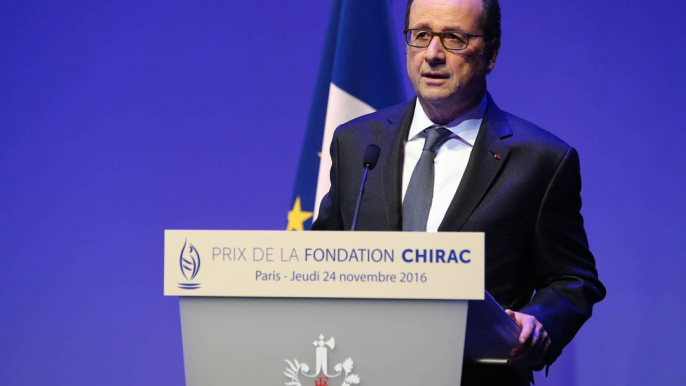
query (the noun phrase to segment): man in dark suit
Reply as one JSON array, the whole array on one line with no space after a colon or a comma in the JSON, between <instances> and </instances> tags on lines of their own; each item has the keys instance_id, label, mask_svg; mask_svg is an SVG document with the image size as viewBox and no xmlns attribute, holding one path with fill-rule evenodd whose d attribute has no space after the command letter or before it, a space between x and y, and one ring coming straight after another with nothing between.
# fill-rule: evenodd
<instances>
[{"instance_id":1,"label":"man in dark suit","mask_svg":"<svg viewBox=\"0 0 686 386\"><path fill-rule=\"evenodd\" d=\"M486 288L522 328L519 346L513 350L510 363L520 367L499 367L465 366L462 384L528 384L531 376L529 367L538 369L553 362L591 314L593 305L604 297L605 289L598 279L593 256L589 250L581 214L581 184L577 152L560 139L536 126L499 109L486 90L486 75L494 68L500 44L500 10L497 0L409 0L406 16L407 70L418 97L410 103L388 108L346 123L337 129L331 145L331 189L322 201L313 230L350 230L362 175L361 160L368 144L377 144L382 150L376 169L370 172L357 226L358 230L474 231L486 233Z\"/></svg>"}]
</instances>

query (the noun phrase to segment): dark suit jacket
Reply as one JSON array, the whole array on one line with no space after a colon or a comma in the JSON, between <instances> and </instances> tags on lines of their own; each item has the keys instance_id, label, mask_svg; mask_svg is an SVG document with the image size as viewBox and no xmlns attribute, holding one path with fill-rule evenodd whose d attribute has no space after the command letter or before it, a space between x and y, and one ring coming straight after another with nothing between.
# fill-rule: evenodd
<instances>
[{"instance_id":1,"label":"dark suit jacket","mask_svg":"<svg viewBox=\"0 0 686 386\"><path fill-rule=\"evenodd\" d=\"M486 288L503 307L534 315L546 328L553 344L548 363L552 362L590 316L593 304L604 298L605 289L598 279L594 258L589 250L581 213L581 184L578 155L572 147L543 129L499 109L489 95L488 107L463 178L438 231L463 231L486 232ZM401 231L401 186L404 148L416 101L406 104L398 105L358 118L340 126L335 132L331 147L331 189L322 201L318 217L312 226L312 230L343 230L350 229L363 172L362 161L365 148L370 144L377 144L381 149L378 165L369 174L357 226L357 230Z\"/></svg>"}]
</instances>

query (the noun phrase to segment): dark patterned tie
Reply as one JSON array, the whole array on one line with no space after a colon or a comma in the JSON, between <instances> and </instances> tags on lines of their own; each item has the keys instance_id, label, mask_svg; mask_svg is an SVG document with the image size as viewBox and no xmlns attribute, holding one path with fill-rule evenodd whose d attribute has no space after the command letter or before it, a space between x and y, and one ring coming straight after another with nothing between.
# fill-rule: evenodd
<instances>
[{"instance_id":1,"label":"dark patterned tie","mask_svg":"<svg viewBox=\"0 0 686 386\"><path fill-rule=\"evenodd\" d=\"M434 160L436 156L436 151L441 145L447 141L451 132L443 127L435 125L425 129L426 139L421 156L413 171L405 196L402 207L403 223L403 231L426 231L427 222L433 198L434 180Z\"/></svg>"}]
</instances>

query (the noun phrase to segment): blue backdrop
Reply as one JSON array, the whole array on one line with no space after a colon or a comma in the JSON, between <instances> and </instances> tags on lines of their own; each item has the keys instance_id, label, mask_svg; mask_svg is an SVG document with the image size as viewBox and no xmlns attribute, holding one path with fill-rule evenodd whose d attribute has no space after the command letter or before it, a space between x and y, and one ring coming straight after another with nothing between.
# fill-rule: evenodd
<instances>
[{"instance_id":1,"label":"blue backdrop","mask_svg":"<svg viewBox=\"0 0 686 386\"><path fill-rule=\"evenodd\" d=\"M162 296L163 229L284 229L331 3L323 0L230 2L215 0L202 1L98 0L4 2L0 11L0 213L0 385L183 385L183 370L178 300ZM682 385L686 371L679 363L686 353L683 327L686 299L681 283L686 267L679 245L684 235L684 174L681 163L686 139L682 115L686 60L682 53L686 4L672 0L660 2L534 1L503 2L503 47L495 70L489 78L489 88L500 107L535 122L576 146L582 159L584 209L587 231L608 296L545 380L537 379L540 385ZM398 36L398 60L404 60L401 34L405 0L392 1Z\"/></svg>"}]
</instances>

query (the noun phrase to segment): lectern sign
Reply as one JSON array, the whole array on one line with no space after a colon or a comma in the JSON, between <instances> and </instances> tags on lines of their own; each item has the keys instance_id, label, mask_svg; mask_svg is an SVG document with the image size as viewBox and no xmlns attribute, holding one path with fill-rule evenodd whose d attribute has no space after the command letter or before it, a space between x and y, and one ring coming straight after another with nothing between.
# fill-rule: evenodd
<instances>
[{"instance_id":1,"label":"lectern sign","mask_svg":"<svg viewBox=\"0 0 686 386\"><path fill-rule=\"evenodd\" d=\"M296 297L349 298L443 299L484 299L484 235L479 233L367 232L314 232L166 230L165 235L165 295L176 296Z\"/></svg>"}]
</instances>

